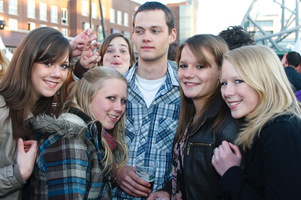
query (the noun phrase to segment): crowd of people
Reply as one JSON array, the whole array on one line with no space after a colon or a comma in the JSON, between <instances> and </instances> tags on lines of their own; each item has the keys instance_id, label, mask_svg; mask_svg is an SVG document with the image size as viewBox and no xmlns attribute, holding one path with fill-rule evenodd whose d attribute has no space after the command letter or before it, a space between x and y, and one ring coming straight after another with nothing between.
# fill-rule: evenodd
<instances>
[{"instance_id":1,"label":"crowd of people","mask_svg":"<svg viewBox=\"0 0 301 200\"><path fill-rule=\"evenodd\" d=\"M300 185L301 175L299 171L301 167L301 57L298 52L288 52L281 60L271 48L255 44L253 36L239 26L231 26L218 35L198 34L188 38L180 45L175 43L177 32L174 26L174 16L168 7L158 2L146 2L137 9L133 17L132 42L120 33L112 33L100 44L96 41L96 37L91 29L87 29L69 41L56 29L45 27L38 28L28 33L17 47L9 64L0 53L1 76L0 83L0 199L139 199L208 200L231 199L299 199L301 195ZM144 157L146 167L151 159L157 162L154 183L150 183L136 173L135 160Z\"/></svg>"}]
</instances>

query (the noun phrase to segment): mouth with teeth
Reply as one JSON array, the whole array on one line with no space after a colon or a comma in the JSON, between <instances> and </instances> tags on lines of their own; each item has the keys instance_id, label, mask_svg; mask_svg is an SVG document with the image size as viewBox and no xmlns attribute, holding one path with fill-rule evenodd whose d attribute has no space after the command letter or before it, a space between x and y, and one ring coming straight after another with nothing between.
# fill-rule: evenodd
<instances>
[{"instance_id":1,"label":"mouth with teeth","mask_svg":"<svg viewBox=\"0 0 301 200\"><path fill-rule=\"evenodd\" d=\"M233 102L228 102L228 107L231 109L233 109L237 107L242 101L231 101Z\"/></svg>"},{"instance_id":2,"label":"mouth with teeth","mask_svg":"<svg viewBox=\"0 0 301 200\"><path fill-rule=\"evenodd\" d=\"M114 115L108 114L108 118L109 117L111 121L116 122L117 122L118 118L118 116Z\"/></svg>"},{"instance_id":3,"label":"mouth with teeth","mask_svg":"<svg viewBox=\"0 0 301 200\"><path fill-rule=\"evenodd\" d=\"M49 86L47 87L54 88L59 84L57 82L47 81L45 80L44 82Z\"/></svg>"}]
</instances>

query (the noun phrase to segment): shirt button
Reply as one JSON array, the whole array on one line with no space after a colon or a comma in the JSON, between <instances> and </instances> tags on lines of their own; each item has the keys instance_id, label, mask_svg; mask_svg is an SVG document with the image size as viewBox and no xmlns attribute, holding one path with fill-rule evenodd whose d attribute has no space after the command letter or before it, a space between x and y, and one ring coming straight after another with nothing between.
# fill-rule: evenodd
<instances>
[{"instance_id":1,"label":"shirt button","mask_svg":"<svg viewBox=\"0 0 301 200\"><path fill-rule=\"evenodd\" d=\"M142 138L141 141L143 143L147 142L146 141L145 138Z\"/></svg>"}]
</instances>

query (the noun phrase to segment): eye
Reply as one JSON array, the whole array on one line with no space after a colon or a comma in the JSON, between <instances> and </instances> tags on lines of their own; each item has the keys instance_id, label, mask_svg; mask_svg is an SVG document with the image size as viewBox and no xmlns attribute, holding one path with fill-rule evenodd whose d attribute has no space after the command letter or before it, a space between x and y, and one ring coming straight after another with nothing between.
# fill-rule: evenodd
<instances>
[{"instance_id":1,"label":"eye","mask_svg":"<svg viewBox=\"0 0 301 200\"><path fill-rule=\"evenodd\" d=\"M68 65L66 64L62 64L61 67L63 69L67 69L68 67Z\"/></svg>"},{"instance_id":2,"label":"eye","mask_svg":"<svg viewBox=\"0 0 301 200\"><path fill-rule=\"evenodd\" d=\"M121 99L121 103L124 104L128 103L127 102L127 100L125 99Z\"/></svg>"},{"instance_id":3,"label":"eye","mask_svg":"<svg viewBox=\"0 0 301 200\"><path fill-rule=\"evenodd\" d=\"M116 98L112 96L108 96L107 99L111 100L109 101L114 101L115 99Z\"/></svg>"},{"instance_id":4,"label":"eye","mask_svg":"<svg viewBox=\"0 0 301 200\"><path fill-rule=\"evenodd\" d=\"M239 84L245 82L242 80L238 80L240 79L234 81L236 82L234 83Z\"/></svg>"},{"instance_id":5,"label":"eye","mask_svg":"<svg viewBox=\"0 0 301 200\"><path fill-rule=\"evenodd\" d=\"M113 53L113 50L109 49L105 52L109 53Z\"/></svg>"},{"instance_id":6,"label":"eye","mask_svg":"<svg viewBox=\"0 0 301 200\"><path fill-rule=\"evenodd\" d=\"M51 66L53 64L49 62L44 62L43 64L47 66Z\"/></svg>"},{"instance_id":7,"label":"eye","mask_svg":"<svg viewBox=\"0 0 301 200\"><path fill-rule=\"evenodd\" d=\"M158 30L154 29L153 32L156 33L160 33L160 30Z\"/></svg>"},{"instance_id":8,"label":"eye","mask_svg":"<svg viewBox=\"0 0 301 200\"><path fill-rule=\"evenodd\" d=\"M196 68L198 69L202 69L206 67L202 65L201 65L197 65Z\"/></svg>"},{"instance_id":9,"label":"eye","mask_svg":"<svg viewBox=\"0 0 301 200\"><path fill-rule=\"evenodd\" d=\"M180 63L179 68L187 68L187 65L183 64L181 64Z\"/></svg>"},{"instance_id":10,"label":"eye","mask_svg":"<svg viewBox=\"0 0 301 200\"><path fill-rule=\"evenodd\" d=\"M127 51L123 49L124 50L120 50L121 53L126 53Z\"/></svg>"},{"instance_id":11,"label":"eye","mask_svg":"<svg viewBox=\"0 0 301 200\"><path fill-rule=\"evenodd\" d=\"M220 82L221 86L226 86L227 84L227 82L221 82L221 84Z\"/></svg>"},{"instance_id":12,"label":"eye","mask_svg":"<svg viewBox=\"0 0 301 200\"><path fill-rule=\"evenodd\" d=\"M144 32L141 30L135 30L135 33L140 34Z\"/></svg>"}]
</instances>

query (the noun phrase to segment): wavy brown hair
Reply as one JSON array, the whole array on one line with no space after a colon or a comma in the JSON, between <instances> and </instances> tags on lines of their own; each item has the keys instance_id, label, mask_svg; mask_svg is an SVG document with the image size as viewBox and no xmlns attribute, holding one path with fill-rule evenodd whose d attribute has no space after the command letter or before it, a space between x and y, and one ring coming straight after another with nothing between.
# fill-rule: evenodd
<instances>
[{"instance_id":1,"label":"wavy brown hair","mask_svg":"<svg viewBox=\"0 0 301 200\"><path fill-rule=\"evenodd\" d=\"M32 112L34 116L43 113L49 114L50 113L53 97L41 97L37 102L33 102L31 75L33 66L35 62L49 62L53 63L63 58L68 53L70 61L72 53L69 41L57 30L49 27L42 27L31 31L26 35L16 49L7 70L0 83L0 93L4 98L9 111L8 119L11 119L12 123L14 138L19 138L28 139L33 137L26 125L25 121L29 113ZM61 107L65 89L61 89L58 91L57 100L58 103L57 112Z\"/></svg>"}]
</instances>

